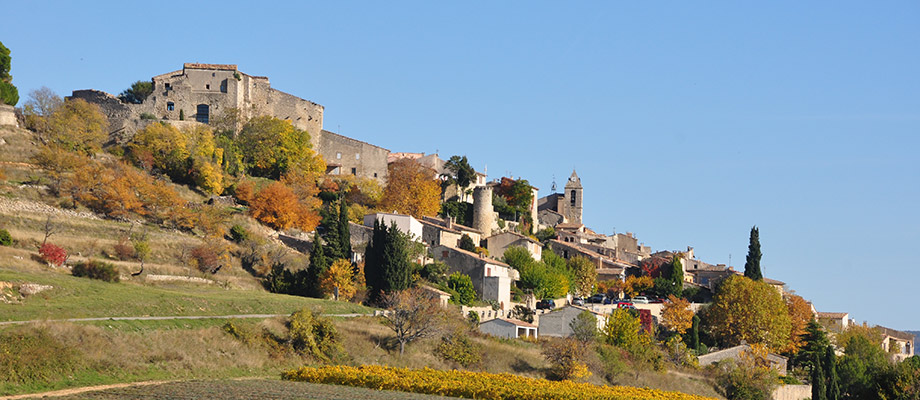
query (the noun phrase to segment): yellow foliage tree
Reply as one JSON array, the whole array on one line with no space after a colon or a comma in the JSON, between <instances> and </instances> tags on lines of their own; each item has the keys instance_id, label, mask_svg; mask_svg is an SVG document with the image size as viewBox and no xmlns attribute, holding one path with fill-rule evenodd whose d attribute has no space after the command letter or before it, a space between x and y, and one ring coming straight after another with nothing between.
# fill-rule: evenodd
<instances>
[{"instance_id":1,"label":"yellow foliage tree","mask_svg":"<svg viewBox=\"0 0 920 400\"><path fill-rule=\"evenodd\" d=\"M42 134L45 143L52 143L70 150L91 154L99 150L104 142L108 139L108 122L98 106L87 102L81 99L72 99L64 102L61 106L56 108L48 118L47 131Z\"/></svg>"},{"instance_id":2,"label":"yellow foliage tree","mask_svg":"<svg viewBox=\"0 0 920 400\"><path fill-rule=\"evenodd\" d=\"M733 346L745 341L750 344L762 344L777 352L787 347L790 335L791 322L786 305L779 291L763 281L755 281L740 275L733 275L724 280L719 286L714 296L712 303L705 313L705 321L713 337L724 346Z\"/></svg>"},{"instance_id":3,"label":"yellow foliage tree","mask_svg":"<svg viewBox=\"0 0 920 400\"><path fill-rule=\"evenodd\" d=\"M808 324L814 317L811 307L805 299L797 295L787 295L785 299L787 310L789 314L791 323L789 343L784 352L794 354L805 344L804 337L806 333L806 328Z\"/></svg>"},{"instance_id":4,"label":"yellow foliage tree","mask_svg":"<svg viewBox=\"0 0 920 400\"><path fill-rule=\"evenodd\" d=\"M602 331L607 343L618 347L628 348L639 343L640 337L640 321L629 312L629 310L620 308L621 309L614 309L608 317Z\"/></svg>"},{"instance_id":5,"label":"yellow foliage tree","mask_svg":"<svg viewBox=\"0 0 920 400\"><path fill-rule=\"evenodd\" d=\"M693 312L690 308L690 303L685 299L677 297L673 295L668 296L669 301L663 306L662 313L662 325L673 331L683 334L692 327Z\"/></svg>"},{"instance_id":6,"label":"yellow foliage tree","mask_svg":"<svg viewBox=\"0 0 920 400\"><path fill-rule=\"evenodd\" d=\"M345 259L338 259L328 268L323 272L320 278L320 287L323 293L334 297L338 288L338 296L335 300L349 300L355 295L356 289L356 284L354 275L354 271L349 261Z\"/></svg>"},{"instance_id":7,"label":"yellow foliage tree","mask_svg":"<svg viewBox=\"0 0 920 400\"><path fill-rule=\"evenodd\" d=\"M641 293L654 287L654 280L648 276L628 276L626 279L623 291L627 297L631 298Z\"/></svg>"},{"instance_id":8,"label":"yellow foliage tree","mask_svg":"<svg viewBox=\"0 0 920 400\"><path fill-rule=\"evenodd\" d=\"M389 212L394 212L411 215L417 218L425 216L433 216L440 210L440 195L441 189L433 170L429 169L410 159L403 159L392 163L388 167L388 180L381 201L381 210Z\"/></svg>"}]
</instances>

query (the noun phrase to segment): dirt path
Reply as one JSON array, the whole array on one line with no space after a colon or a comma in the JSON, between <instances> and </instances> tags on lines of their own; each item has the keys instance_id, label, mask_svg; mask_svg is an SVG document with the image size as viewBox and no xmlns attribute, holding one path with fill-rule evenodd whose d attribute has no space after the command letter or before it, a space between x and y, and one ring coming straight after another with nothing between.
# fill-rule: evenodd
<instances>
[{"instance_id":1,"label":"dirt path","mask_svg":"<svg viewBox=\"0 0 920 400\"><path fill-rule=\"evenodd\" d=\"M154 385L177 382L176 380L163 380L161 381L149 381L128 383L118 384L102 385L65 389L47 392L46 392L0 397L0 400L9 400L33 398L54 397L59 397L78 394L87 392L130 387L134 387Z\"/></svg>"},{"instance_id":2,"label":"dirt path","mask_svg":"<svg viewBox=\"0 0 920 400\"><path fill-rule=\"evenodd\" d=\"M104 321L112 320L114 321L137 320L170 320L193 319L242 319L259 318L263 319L289 316L289 314L238 314L236 315L222 315L200 316L143 316L121 317L103 317L81 318L59 319L36 320L14 321L4 321L0 322L0 326L25 324L43 322L81 322ZM353 314L322 314L327 317L351 318L363 316L371 316L374 314L351 313Z\"/></svg>"}]
</instances>

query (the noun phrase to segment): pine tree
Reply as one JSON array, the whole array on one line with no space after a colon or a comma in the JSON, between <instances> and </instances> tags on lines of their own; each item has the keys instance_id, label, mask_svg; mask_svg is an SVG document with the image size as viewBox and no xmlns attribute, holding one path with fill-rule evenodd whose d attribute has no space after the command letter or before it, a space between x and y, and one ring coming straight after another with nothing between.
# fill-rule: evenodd
<instances>
[{"instance_id":1,"label":"pine tree","mask_svg":"<svg viewBox=\"0 0 920 400\"><path fill-rule=\"evenodd\" d=\"M837 372L836 369L836 356L832 346L827 346L824 358L824 363L825 375L827 380L826 395L826 400L840 400L840 391Z\"/></svg>"},{"instance_id":2,"label":"pine tree","mask_svg":"<svg viewBox=\"0 0 920 400\"><path fill-rule=\"evenodd\" d=\"M351 260L352 249L351 245L348 212L346 201L343 194L340 200L340 205L338 213L338 225L337 223L339 242L339 250L343 257Z\"/></svg>"},{"instance_id":3,"label":"pine tree","mask_svg":"<svg viewBox=\"0 0 920 400\"><path fill-rule=\"evenodd\" d=\"M746 260L744 274L747 277L754 280L762 280L763 276L761 270L760 263L762 255L760 246L759 235L759 231L757 227L753 226L750 233L749 251Z\"/></svg>"},{"instance_id":4,"label":"pine tree","mask_svg":"<svg viewBox=\"0 0 920 400\"><path fill-rule=\"evenodd\" d=\"M811 400L827 400L826 393L827 395L824 370L821 365L821 355L815 355L813 361L815 366L812 370L811 378L812 392Z\"/></svg>"},{"instance_id":5,"label":"pine tree","mask_svg":"<svg viewBox=\"0 0 920 400\"><path fill-rule=\"evenodd\" d=\"M831 345L824 330L816 321L812 320L806 327L806 332L803 337L805 344L793 358L792 361L793 366L802 368L807 371L814 370L813 361L816 357L823 357L825 352L826 347Z\"/></svg>"},{"instance_id":6,"label":"pine tree","mask_svg":"<svg viewBox=\"0 0 920 400\"><path fill-rule=\"evenodd\" d=\"M308 296L321 298L323 295L320 289L320 280L323 274L329 267L330 263L326 256L322 240L319 235L315 233L313 240L313 246L310 253L310 264L305 279L305 284Z\"/></svg>"}]
</instances>

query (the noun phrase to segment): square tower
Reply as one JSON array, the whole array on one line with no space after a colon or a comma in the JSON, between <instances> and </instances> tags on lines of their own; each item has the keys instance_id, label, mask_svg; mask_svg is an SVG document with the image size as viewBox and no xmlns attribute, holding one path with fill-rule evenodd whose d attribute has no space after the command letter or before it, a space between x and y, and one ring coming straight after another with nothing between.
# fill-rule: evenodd
<instances>
[{"instance_id":1,"label":"square tower","mask_svg":"<svg viewBox=\"0 0 920 400\"><path fill-rule=\"evenodd\" d=\"M573 172L566 183L564 191L564 206L565 212L563 213L569 222L583 224L582 218L583 212L583 187L577 174L573 169Z\"/></svg>"}]
</instances>

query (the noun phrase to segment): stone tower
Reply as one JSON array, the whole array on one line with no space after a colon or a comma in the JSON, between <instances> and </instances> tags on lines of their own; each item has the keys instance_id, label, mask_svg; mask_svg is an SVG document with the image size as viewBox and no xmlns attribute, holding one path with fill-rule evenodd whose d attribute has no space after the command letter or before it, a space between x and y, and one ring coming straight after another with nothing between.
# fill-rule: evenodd
<instances>
[{"instance_id":1,"label":"stone tower","mask_svg":"<svg viewBox=\"0 0 920 400\"><path fill-rule=\"evenodd\" d=\"M474 199L473 222L472 227L482 232L482 239L491 236L492 228L494 221L494 210L492 204L492 194L493 188L490 186L479 186L474 189Z\"/></svg>"},{"instance_id":2,"label":"stone tower","mask_svg":"<svg viewBox=\"0 0 920 400\"><path fill-rule=\"evenodd\" d=\"M577 174L573 169L573 172L569 178L564 190L565 208L564 216L566 217L569 222L582 224L583 206L583 187Z\"/></svg>"}]
</instances>

